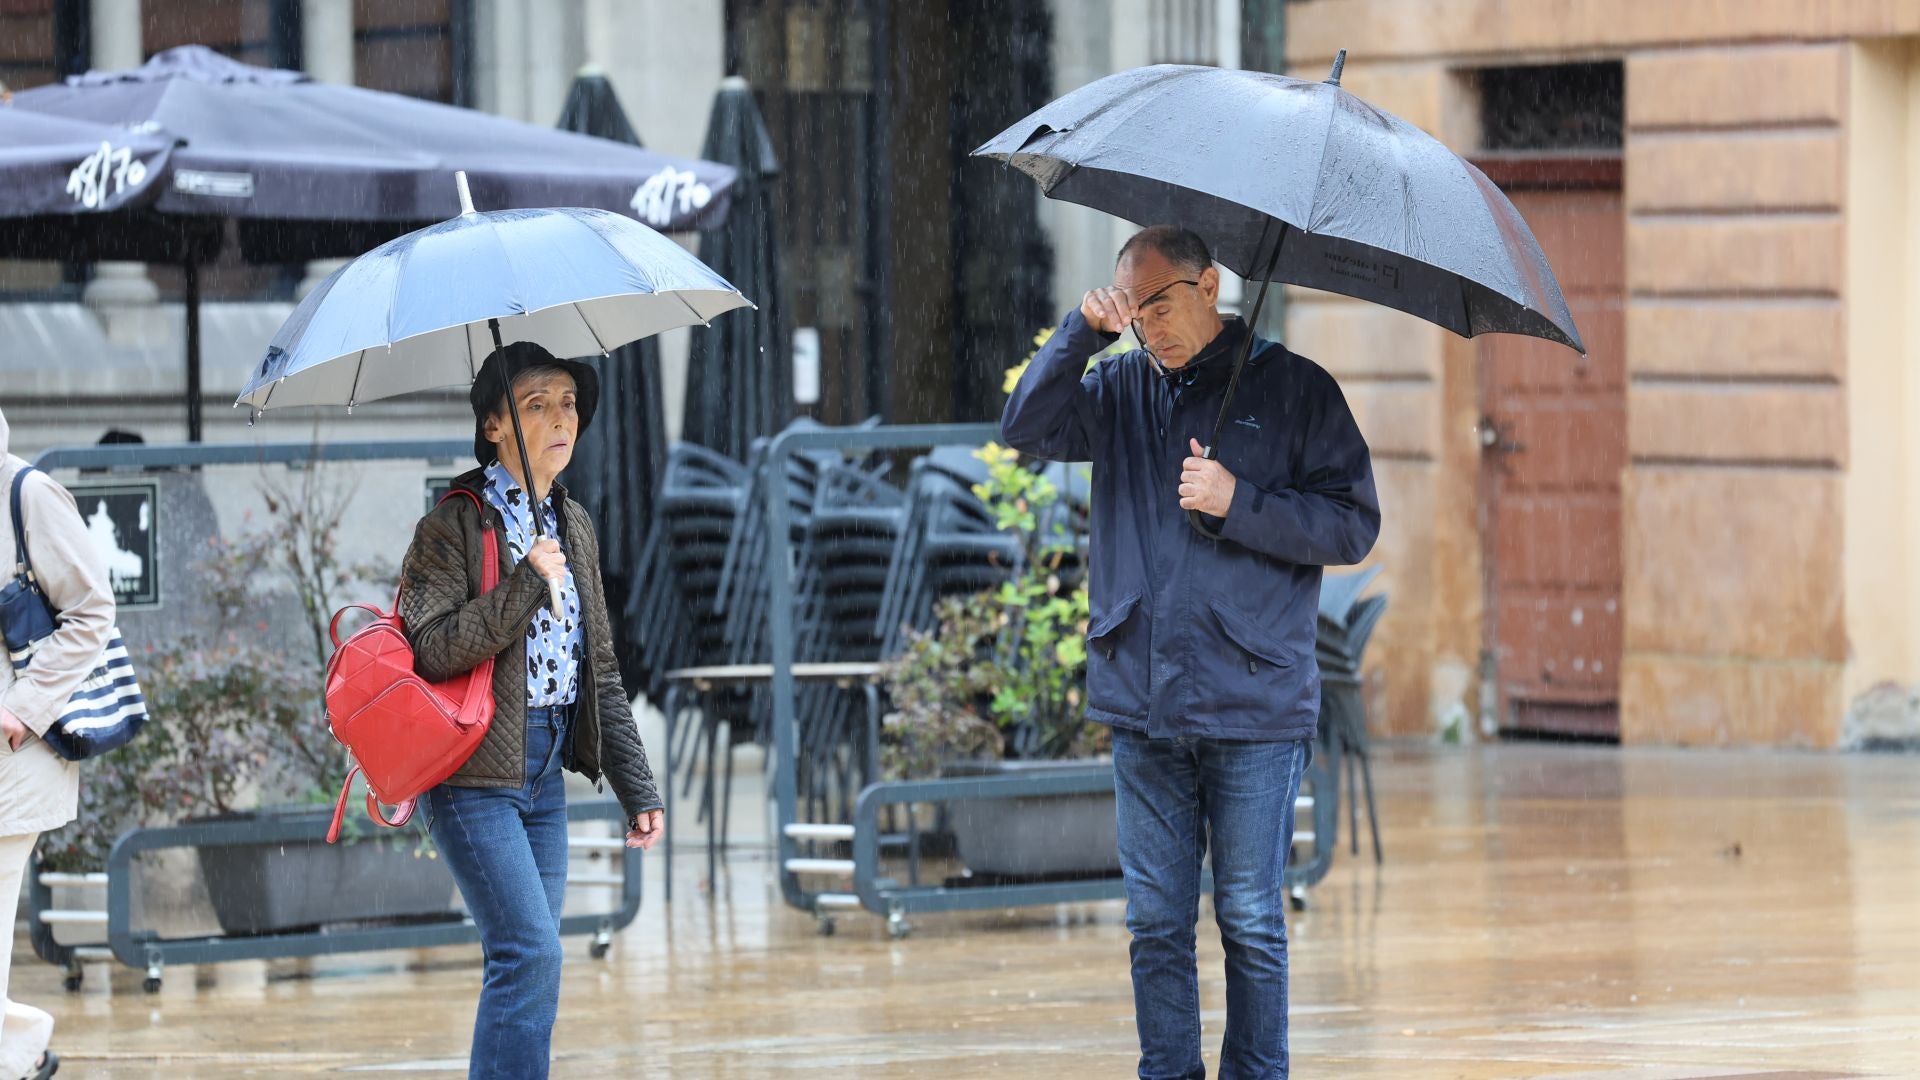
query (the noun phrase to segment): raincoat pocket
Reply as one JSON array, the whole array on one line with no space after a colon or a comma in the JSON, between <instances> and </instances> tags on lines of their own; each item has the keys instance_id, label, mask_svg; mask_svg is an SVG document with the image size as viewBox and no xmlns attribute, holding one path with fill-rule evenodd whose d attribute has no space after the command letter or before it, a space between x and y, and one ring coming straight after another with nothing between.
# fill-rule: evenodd
<instances>
[{"instance_id":1,"label":"raincoat pocket","mask_svg":"<svg viewBox=\"0 0 1920 1080\"><path fill-rule=\"evenodd\" d=\"M1141 593L1134 592L1091 619L1087 639L1088 666L1087 681L1089 707L1098 711L1132 717L1141 717L1145 715L1150 667L1150 636L1139 608Z\"/></svg>"},{"instance_id":2,"label":"raincoat pocket","mask_svg":"<svg viewBox=\"0 0 1920 1080\"><path fill-rule=\"evenodd\" d=\"M1250 733L1266 729L1296 708L1312 691L1313 665L1303 662L1295 650L1244 612L1220 600L1209 600L1213 626L1199 632L1194 668L1196 690L1191 713L1193 721L1210 729L1228 732L1228 737L1255 737Z\"/></svg>"},{"instance_id":3,"label":"raincoat pocket","mask_svg":"<svg viewBox=\"0 0 1920 1080\"><path fill-rule=\"evenodd\" d=\"M1291 668L1295 662L1292 652L1268 631L1243 614L1218 600L1210 600L1209 605L1227 637L1244 652L1249 674L1257 675L1262 662L1274 668Z\"/></svg>"}]
</instances>

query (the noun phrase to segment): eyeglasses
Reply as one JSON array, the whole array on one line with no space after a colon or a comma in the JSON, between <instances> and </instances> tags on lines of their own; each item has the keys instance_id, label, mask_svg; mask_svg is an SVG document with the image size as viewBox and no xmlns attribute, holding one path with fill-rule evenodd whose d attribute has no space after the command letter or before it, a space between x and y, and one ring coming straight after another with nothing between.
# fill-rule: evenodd
<instances>
[{"instance_id":1,"label":"eyeglasses","mask_svg":"<svg viewBox=\"0 0 1920 1080\"><path fill-rule=\"evenodd\" d=\"M1142 331L1142 324L1158 325L1171 315L1171 306L1165 302L1167 293L1175 286L1182 285L1199 288L1199 281L1190 279L1181 279L1170 283L1156 292L1144 301L1137 305L1137 315L1130 323L1134 336L1143 349L1147 347L1145 337Z\"/></svg>"}]
</instances>

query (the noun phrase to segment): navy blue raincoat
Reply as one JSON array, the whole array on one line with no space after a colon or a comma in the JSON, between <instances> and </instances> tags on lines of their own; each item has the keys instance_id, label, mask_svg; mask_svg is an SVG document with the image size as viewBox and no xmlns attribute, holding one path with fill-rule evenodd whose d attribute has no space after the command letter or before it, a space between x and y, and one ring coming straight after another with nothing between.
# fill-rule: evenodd
<instances>
[{"instance_id":1,"label":"navy blue raincoat","mask_svg":"<svg viewBox=\"0 0 1920 1080\"><path fill-rule=\"evenodd\" d=\"M1245 326L1236 318L1188 366L1167 372L1141 349L1104 360L1083 376L1087 360L1117 339L1088 325L1076 308L1036 356L1006 405L1000 428L1008 446L1050 461L1093 461L1087 688L1090 717L1154 737L1193 736L1249 740L1309 739L1316 732L1320 685L1314 642L1322 567L1360 562L1374 545L1381 521L1368 450L1335 380L1321 367L1278 344L1258 339L1236 393L1217 458L1237 480L1226 519L1211 522L1223 539L1207 539L1190 526L1176 490L1191 438L1207 443Z\"/></svg>"}]
</instances>

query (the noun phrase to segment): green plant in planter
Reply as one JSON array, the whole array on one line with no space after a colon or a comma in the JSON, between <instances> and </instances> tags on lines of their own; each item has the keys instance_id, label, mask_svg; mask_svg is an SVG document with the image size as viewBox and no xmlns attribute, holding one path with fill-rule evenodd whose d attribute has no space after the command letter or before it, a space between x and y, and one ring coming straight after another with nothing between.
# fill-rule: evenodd
<instances>
[{"instance_id":1,"label":"green plant in planter","mask_svg":"<svg viewBox=\"0 0 1920 1080\"><path fill-rule=\"evenodd\" d=\"M1017 539L1021 561L1016 573L998 588L941 602L933 631L911 633L906 651L888 667L886 679L896 711L886 720L885 766L892 776L931 775L945 759L970 758L1052 759L1087 756L1104 749L1105 728L1086 719L1083 691L1088 603L1085 583L1062 578L1075 544L1056 485L1021 462L1019 453L992 443L975 454L989 466L989 478L974 489L1001 529Z\"/></svg>"},{"instance_id":2,"label":"green plant in planter","mask_svg":"<svg viewBox=\"0 0 1920 1080\"><path fill-rule=\"evenodd\" d=\"M343 768L344 755L325 724L322 694L325 667L333 652L329 626L334 612L347 600L364 600L373 595L383 607L392 597L398 574L397 564L381 560L349 562L340 553L339 540L354 484L330 484L319 469L306 469L283 485L263 480L260 488L271 526L248 539L249 555L275 571L298 603L302 628L314 647L304 687L308 692L305 709L300 715L276 714L277 781L299 801L332 804ZM343 619L343 634L354 625Z\"/></svg>"},{"instance_id":3,"label":"green plant in planter","mask_svg":"<svg viewBox=\"0 0 1920 1080\"><path fill-rule=\"evenodd\" d=\"M887 666L885 677L895 710L887 719L883 735L884 770L894 777L933 775L943 761L971 758L1055 759L1089 756L1109 749L1107 728L1086 719L1083 689L1088 602L1084 581L1064 578L1077 543L1056 485L1007 448L993 443L975 453L988 467L988 479L973 489L1001 529L1017 540L1021 563L1012 577L996 589L940 603L932 632L910 634L907 649ZM1007 372L1006 388L1010 393L1032 356ZM1053 331L1037 334L1035 346L1043 345Z\"/></svg>"},{"instance_id":4,"label":"green plant in planter","mask_svg":"<svg viewBox=\"0 0 1920 1080\"><path fill-rule=\"evenodd\" d=\"M214 635L183 634L141 653L137 662L151 718L139 737L126 746L89 763L83 782L79 818L43 841L42 858L54 869L99 870L116 838L127 828L230 813L243 808L276 762L275 735L311 716L311 674L301 662L261 643L266 631L255 586L264 564L263 550L251 544L232 545L217 541L199 563L199 576L222 629Z\"/></svg>"},{"instance_id":5,"label":"green plant in planter","mask_svg":"<svg viewBox=\"0 0 1920 1080\"><path fill-rule=\"evenodd\" d=\"M217 631L176 635L135 657L151 716L139 739L87 764L77 821L43 839L41 855L48 868L75 871L101 870L113 843L125 829L230 814L262 805L330 803L345 760L323 723L322 675L329 648L325 626L338 595L390 586L392 574L379 565L344 563L335 544L347 503L346 489L325 483L318 470L308 470L287 486L261 482L269 516L267 527L232 543L216 539L201 557L195 574L215 615ZM301 626L275 635L272 612L289 589L298 603ZM314 652L277 647L288 633L314 640Z\"/></svg>"}]
</instances>

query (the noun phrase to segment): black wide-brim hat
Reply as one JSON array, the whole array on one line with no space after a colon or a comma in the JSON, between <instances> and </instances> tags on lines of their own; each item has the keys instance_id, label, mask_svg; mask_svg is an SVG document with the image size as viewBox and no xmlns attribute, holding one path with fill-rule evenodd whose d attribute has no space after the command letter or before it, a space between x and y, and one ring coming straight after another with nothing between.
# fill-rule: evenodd
<instances>
[{"instance_id":1,"label":"black wide-brim hat","mask_svg":"<svg viewBox=\"0 0 1920 1080\"><path fill-rule=\"evenodd\" d=\"M556 358L540 345L530 342L517 342L501 347L488 355L471 386L469 395L476 422L474 455L481 466L491 465L498 458L496 447L484 437L484 422L503 407L512 380L531 368L551 366L567 371L576 384L576 406L579 417L579 430L575 438L584 435L596 412L600 393L598 372L589 364Z\"/></svg>"}]
</instances>

